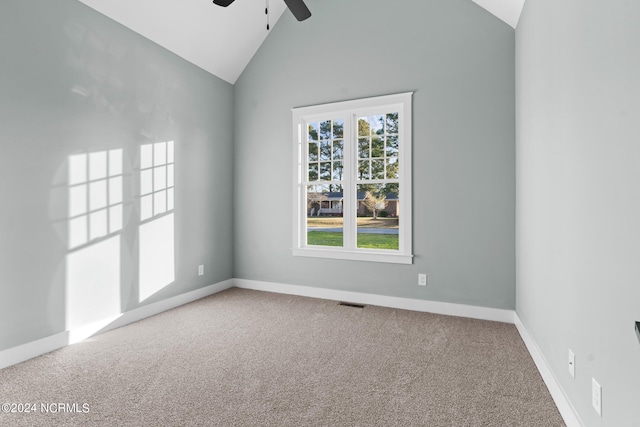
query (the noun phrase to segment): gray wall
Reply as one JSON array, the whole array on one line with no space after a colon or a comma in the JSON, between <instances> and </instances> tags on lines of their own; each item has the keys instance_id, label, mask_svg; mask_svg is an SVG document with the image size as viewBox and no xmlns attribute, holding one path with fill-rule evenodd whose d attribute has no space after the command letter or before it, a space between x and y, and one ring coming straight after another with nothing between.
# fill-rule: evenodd
<instances>
[{"instance_id":1,"label":"gray wall","mask_svg":"<svg viewBox=\"0 0 640 427\"><path fill-rule=\"evenodd\" d=\"M235 85L235 238L234 277L395 296L513 309L515 304L515 195L514 30L469 0L387 2L383 0L309 0L313 18L300 24L286 11ZM414 90L413 131L413 230L414 262L411 266L292 257L292 170L291 107L401 92ZM417 287L417 273L429 274L429 287Z\"/></svg>"},{"instance_id":2,"label":"gray wall","mask_svg":"<svg viewBox=\"0 0 640 427\"><path fill-rule=\"evenodd\" d=\"M534 338L556 377L586 426L640 426L640 346L633 330L633 322L640 319L640 289L638 276L640 261L640 78L640 3L623 0L527 0L516 34L517 150L517 313ZM591 377L602 385L602 419L591 407ZM573 380L568 374L567 355L569 347L576 353L576 376Z\"/></svg>"},{"instance_id":3,"label":"gray wall","mask_svg":"<svg viewBox=\"0 0 640 427\"><path fill-rule=\"evenodd\" d=\"M0 350L65 331L67 228L67 159L70 154L118 148L124 148L125 168L125 224L120 236L120 258L121 308L123 312L138 306L138 179L135 171L141 143L176 140L175 281L143 303L152 302L227 279L232 278L232 191L230 183L232 159L232 119L233 87L74 0L3 0L0 4L0 278ZM198 264L205 264L205 276L197 277Z\"/></svg>"}]
</instances>

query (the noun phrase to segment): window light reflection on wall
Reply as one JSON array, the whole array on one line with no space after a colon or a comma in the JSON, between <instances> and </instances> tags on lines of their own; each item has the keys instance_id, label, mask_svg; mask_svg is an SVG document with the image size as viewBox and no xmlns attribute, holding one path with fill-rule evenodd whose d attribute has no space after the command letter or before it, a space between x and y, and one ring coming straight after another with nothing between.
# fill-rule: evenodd
<instances>
[{"instance_id":1,"label":"window light reflection on wall","mask_svg":"<svg viewBox=\"0 0 640 427\"><path fill-rule=\"evenodd\" d=\"M140 192L141 196L140 203L140 220L144 221L156 216L172 211L174 208L174 141L168 141L142 145L140 153Z\"/></svg>"},{"instance_id":2,"label":"window light reflection on wall","mask_svg":"<svg viewBox=\"0 0 640 427\"><path fill-rule=\"evenodd\" d=\"M69 249L73 249L121 231L123 226L123 150L118 148L113 150L78 154L69 156L69 174L68 178L69 198L69 224L68 241Z\"/></svg>"}]
</instances>

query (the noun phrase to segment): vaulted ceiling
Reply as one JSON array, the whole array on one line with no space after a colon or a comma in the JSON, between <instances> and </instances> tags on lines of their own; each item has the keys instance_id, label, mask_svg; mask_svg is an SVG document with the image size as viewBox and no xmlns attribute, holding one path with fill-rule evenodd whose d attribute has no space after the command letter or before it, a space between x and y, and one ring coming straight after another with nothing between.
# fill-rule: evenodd
<instances>
[{"instance_id":1,"label":"vaulted ceiling","mask_svg":"<svg viewBox=\"0 0 640 427\"><path fill-rule=\"evenodd\" d=\"M225 9L214 5L208 0L182 0L178 1L160 0L79 0L94 9L169 50L181 57L230 83L235 82L269 33L266 29L267 17L264 12L267 0L238 0ZM525 0L471 0L515 28ZM289 14L283 0L268 0L270 12L269 17L270 25L274 26L285 10ZM307 0L307 4L313 13L313 3Z\"/></svg>"}]
</instances>

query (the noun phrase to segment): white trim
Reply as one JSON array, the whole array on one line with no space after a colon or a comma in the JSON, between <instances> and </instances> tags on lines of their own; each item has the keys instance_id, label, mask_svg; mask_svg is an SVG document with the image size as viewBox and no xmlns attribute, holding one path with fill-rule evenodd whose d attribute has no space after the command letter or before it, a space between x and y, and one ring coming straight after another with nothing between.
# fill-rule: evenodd
<instances>
[{"instance_id":1,"label":"white trim","mask_svg":"<svg viewBox=\"0 0 640 427\"><path fill-rule=\"evenodd\" d=\"M413 260L413 254L405 255L396 253L397 251L391 252L389 251L369 252L363 250L355 251L351 251L342 249L327 247L310 247L301 248L293 248L291 253L295 256L322 258L359 261L379 262L405 264L412 264Z\"/></svg>"},{"instance_id":2,"label":"white trim","mask_svg":"<svg viewBox=\"0 0 640 427\"><path fill-rule=\"evenodd\" d=\"M500 309L442 302L422 300L303 286L242 279L230 279L225 281L169 298L165 300L143 306L124 313L106 324L101 322L71 331L66 331L18 346L0 351L0 369L28 360L66 346L73 342L78 342L73 338L87 337L123 326L214 294L233 287L348 302L462 317L501 322L514 324L525 344L564 421L568 427L580 427L584 425L553 373L542 353L517 314L512 310Z\"/></svg>"},{"instance_id":3,"label":"white trim","mask_svg":"<svg viewBox=\"0 0 640 427\"><path fill-rule=\"evenodd\" d=\"M514 313L514 323L524 342L554 401L567 427L580 427L584 426L577 412L566 395L560 384L556 379L543 354L540 350L535 341L531 336L517 314L518 313Z\"/></svg>"},{"instance_id":4,"label":"white trim","mask_svg":"<svg viewBox=\"0 0 640 427\"><path fill-rule=\"evenodd\" d=\"M13 365L50 352L74 343L93 335L115 329L174 308L220 292L233 287L233 279L228 280L204 287L160 301L133 309L113 318L69 331L66 331L34 341L4 350L0 352L0 369Z\"/></svg>"},{"instance_id":5,"label":"white trim","mask_svg":"<svg viewBox=\"0 0 640 427\"><path fill-rule=\"evenodd\" d=\"M409 264L413 263L412 246L411 170L412 146L412 91L396 94L342 101L312 106L292 108L293 172L293 229L292 256L300 256L392 263ZM306 207L307 195L307 186L336 184L334 181L308 181L306 174L308 145L304 130L309 122L338 119L344 120L344 168L345 174L340 182L344 197L343 210L343 247L319 247L307 245L307 211ZM371 250L356 247L356 231L355 193L358 184L385 183L399 183L402 196L399 201L400 220L399 235L399 246L397 250ZM356 177L357 165L358 117L394 112L399 113L399 124L398 131L400 172L397 179L387 179L359 181Z\"/></svg>"},{"instance_id":6,"label":"white trim","mask_svg":"<svg viewBox=\"0 0 640 427\"><path fill-rule=\"evenodd\" d=\"M251 280L241 279L233 279L234 286L239 288L310 297L340 301L416 311L501 322L513 324L514 310L500 309L434 301L412 299L329 289Z\"/></svg>"}]
</instances>

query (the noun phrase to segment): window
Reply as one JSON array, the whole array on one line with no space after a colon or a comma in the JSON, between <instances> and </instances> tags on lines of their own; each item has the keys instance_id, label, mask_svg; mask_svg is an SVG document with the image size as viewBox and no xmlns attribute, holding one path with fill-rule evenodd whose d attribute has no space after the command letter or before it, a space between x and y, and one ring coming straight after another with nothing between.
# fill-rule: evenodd
<instances>
[{"instance_id":1,"label":"window","mask_svg":"<svg viewBox=\"0 0 640 427\"><path fill-rule=\"evenodd\" d=\"M412 263L411 244L411 93L399 94L293 109L294 169L294 255L408 264Z\"/></svg>"},{"instance_id":2,"label":"window","mask_svg":"<svg viewBox=\"0 0 640 427\"><path fill-rule=\"evenodd\" d=\"M73 249L118 232L123 228L123 149L113 150L71 155L69 161L69 248Z\"/></svg>"}]
</instances>

